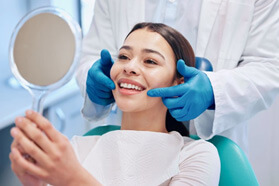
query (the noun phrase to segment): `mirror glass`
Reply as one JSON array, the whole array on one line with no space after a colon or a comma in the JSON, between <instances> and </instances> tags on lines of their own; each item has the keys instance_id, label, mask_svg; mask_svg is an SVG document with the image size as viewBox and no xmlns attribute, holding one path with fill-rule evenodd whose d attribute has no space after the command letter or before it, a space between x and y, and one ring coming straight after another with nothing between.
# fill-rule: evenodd
<instances>
[{"instance_id":1,"label":"mirror glass","mask_svg":"<svg viewBox=\"0 0 279 186\"><path fill-rule=\"evenodd\" d=\"M74 20L65 12L63 10L51 7L43 7L35 10L27 14L17 25L12 36L10 44L10 64L12 72L18 81L30 92L33 97L33 104L32 109L38 112L42 112L42 103L46 95L50 92L66 84L72 77L79 57L81 45L81 31L78 23Z\"/></svg>"}]
</instances>

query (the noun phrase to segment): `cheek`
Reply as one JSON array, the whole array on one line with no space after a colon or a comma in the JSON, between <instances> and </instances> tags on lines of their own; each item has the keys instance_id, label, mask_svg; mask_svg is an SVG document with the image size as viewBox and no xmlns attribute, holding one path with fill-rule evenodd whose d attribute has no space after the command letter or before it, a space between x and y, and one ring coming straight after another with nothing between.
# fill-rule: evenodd
<instances>
[{"instance_id":1,"label":"cheek","mask_svg":"<svg viewBox=\"0 0 279 186\"><path fill-rule=\"evenodd\" d=\"M148 80L150 88L154 88L167 87L172 86L174 83L174 73L171 73L167 71L163 72L155 73L148 73L148 79L150 80Z\"/></svg>"},{"instance_id":2,"label":"cheek","mask_svg":"<svg viewBox=\"0 0 279 186\"><path fill-rule=\"evenodd\" d=\"M115 62L112 67L110 71L110 76L111 80L115 83L116 88L117 89L112 90L113 95L116 100L117 96L116 91L118 88L118 86L116 86L117 84L117 78L121 72L122 68L121 69L121 65L120 65L116 62Z\"/></svg>"},{"instance_id":3,"label":"cheek","mask_svg":"<svg viewBox=\"0 0 279 186\"><path fill-rule=\"evenodd\" d=\"M117 75L120 73L120 66L116 63L115 62L110 71L110 76L113 81L117 81L116 80Z\"/></svg>"}]
</instances>

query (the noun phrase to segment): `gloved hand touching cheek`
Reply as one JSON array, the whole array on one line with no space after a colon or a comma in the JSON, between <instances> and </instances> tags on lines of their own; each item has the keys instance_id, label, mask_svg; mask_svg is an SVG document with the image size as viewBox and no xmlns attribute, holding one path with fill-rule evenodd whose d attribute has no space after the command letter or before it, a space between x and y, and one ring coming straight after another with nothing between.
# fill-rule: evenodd
<instances>
[{"instance_id":1,"label":"gloved hand touching cheek","mask_svg":"<svg viewBox=\"0 0 279 186\"><path fill-rule=\"evenodd\" d=\"M192 67L188 67L181 58L177 63L177 69L180 74L184 77L184 83L179 85L163 88L158 88L147 91L148 96L155 97L162 97L163 102L169 110L171 114L176 120L181 121L187 121L195 118L199 116L203 112L211 106L214 105L214 96L213 91L210 80L205 73L197 69Z\"/></svg>"},{"instance_id":2,"label":"gloved hand touching cheek","mask_svg":"<svg viewBox=\"0 0 279 186\"><path fill-rule=\"evenodd\" d=\"M86 84L86 91L91 101L97 104L99 104L105 106L110 104L114 102L114 99L112 94L112 90L115 89L115 85L111 79L110 78L110 70L113 64L113 61L110 54L107 50L102 50L101 53L101 58L95 62L89 70L88 73Z\"/></svg>"}]
</instances>

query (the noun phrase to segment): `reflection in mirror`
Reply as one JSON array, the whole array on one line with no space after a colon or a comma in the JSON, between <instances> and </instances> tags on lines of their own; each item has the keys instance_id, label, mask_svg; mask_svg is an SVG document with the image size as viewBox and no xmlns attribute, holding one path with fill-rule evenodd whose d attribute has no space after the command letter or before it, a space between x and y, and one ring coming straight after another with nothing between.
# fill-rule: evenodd
<instances>
[{"instance_id":1,"label":"reflection in mirror","mask_svg":"<svg viewBox=\"0 0 279 186\"><path fill-rule=\"evenodd\" d=\"M75 46L74 36L71 31L68 24L61 18L55 15L48 13L42 13L31 18L22 26L17 35L14 45L14 61L21 76L27 81L35 85L44 86L52 84L61 79L68 71L73 61ZM52 76L48 76L50 72Z\"/></svg>"},{"instance_id":2,"label":"reflection in mirror","mask_svg":"<svg viewBox=\"0 0 279 186\"><path fill-rule=\"evenodd\" d=\"M81 32L78 24L68 15L63 11L56 8L48 7L44 7L31 12L22 19L17 26L13 34L10 45L10 63L13 74L19 81L33 96L33 107L32 109L38 112L42 112L42 103L45 97L49 92L62 86L70 80L74 72L75 67L78 60L81 41Z\"/></svg>"}]
</instances>

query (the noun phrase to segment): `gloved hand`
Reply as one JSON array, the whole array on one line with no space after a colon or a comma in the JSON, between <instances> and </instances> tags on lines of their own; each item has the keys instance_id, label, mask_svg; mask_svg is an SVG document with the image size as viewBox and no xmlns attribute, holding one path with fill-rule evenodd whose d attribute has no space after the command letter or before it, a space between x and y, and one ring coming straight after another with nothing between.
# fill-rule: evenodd
<instances>
[{"instance_id":1,"label":"gloved hand","mask_svg":"<svg viewBox=\"0 0 279 186\"><path fill-rule=\"evenodd\" d=\"M107 50L102 50L101 53L101 59L97 60L92 66L89 70L88 73L86 84L86 91L91 101L98 104L105 106L110 104L114 102L114 98L112 94L112 90L115 89L115 85L113 81L110 78L110 70L113 64L113 61L110 54Z\"/></svg>"},{"instance_id":2,"label":"gloved hand","mask_svg":"<svg viewBox=\"0 0 279 186\"><path fill-rule=\"evenodd\" d=\"M177 63L177 69L180 74L184 77L184 83L182 84L170 87L153 89L148 91L146 95L153 97L162 97L163 103L169 110L171 114L176 120L181 121L187 121L193 119L197 117L209 107L214 104L214 96L213 91L210 80L205 73L195 68L186 66L183 60L180 59Z\"/></svg>"}]
</instances>

